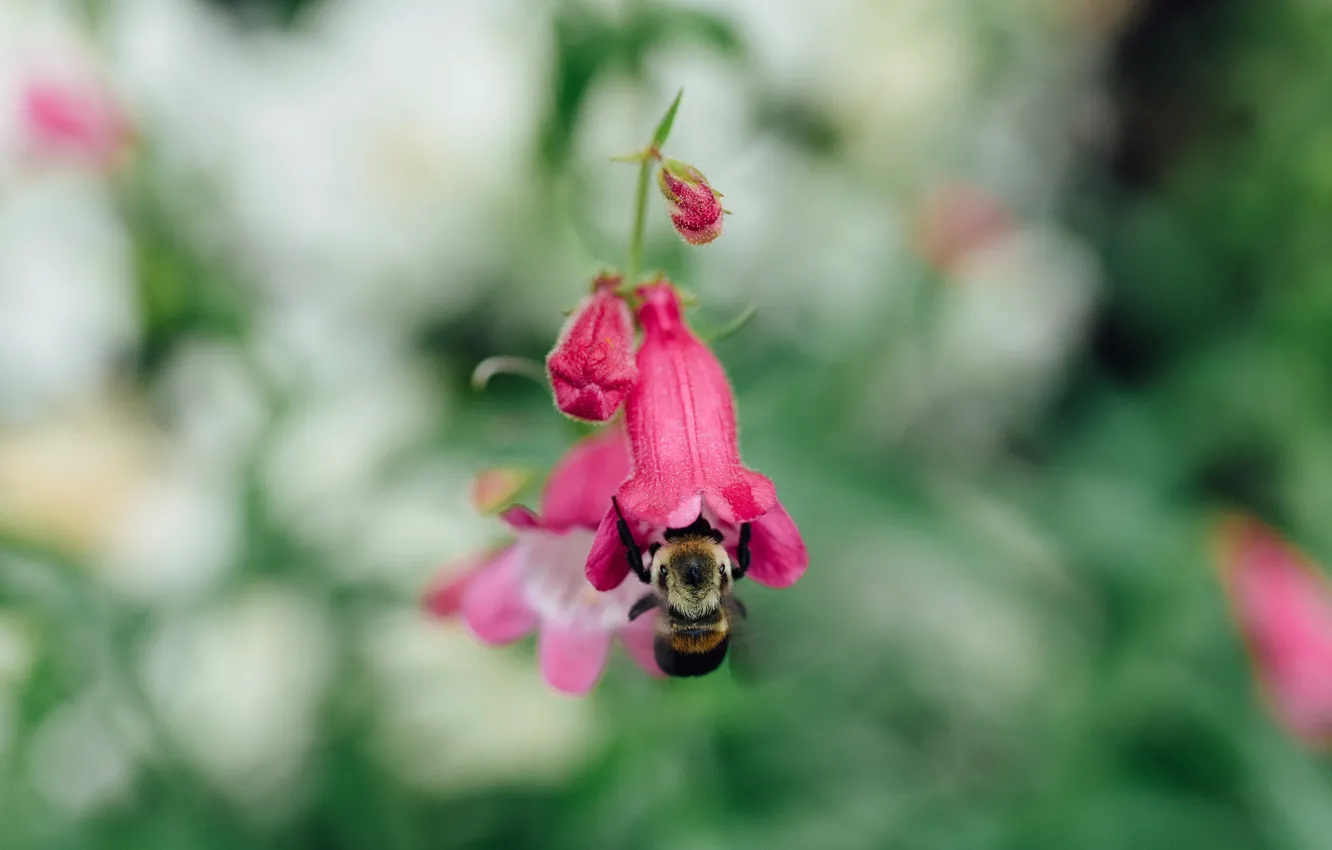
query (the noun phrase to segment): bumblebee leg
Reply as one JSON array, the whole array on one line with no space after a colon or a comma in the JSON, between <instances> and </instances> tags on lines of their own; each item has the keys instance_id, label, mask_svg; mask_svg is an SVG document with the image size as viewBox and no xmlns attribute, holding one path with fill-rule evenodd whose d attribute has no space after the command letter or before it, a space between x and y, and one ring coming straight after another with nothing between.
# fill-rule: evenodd
<instances>
[{"instance_id":1,"label":"bumblebee leg","mask_svg":"<svg viewBox=\"0 0 1332 850\"><path fill-rule=\"evenodd\" d=\"M648 593L635 602L628 613L628 621L634 621L640 616L657 607L658 603L657 597L655 593Z\"/></svg>"},{"instance_id":2,"label":"bumblebee leg","mask_svg":"<svg viewBox=\"0 0 1332 850\"><path fill-rule=\"evenodd\" d=\"M741 601L733 595L731 595L728 601L739 615L742 618L747 618L748 614L747 609Z\"/></svg>"},{"instance_id":3,"label":"bumblebee leg","mask_svg":"<svg viewBox=\"0 0 1332 850\"><path fill-rule=\"evenodd\" d=\"M733 570L733 575L736 580L744 577L750 567L750 546L751 526L749 522L741 525L737 551L738 561L737 568Z\"/></svg>"},{"instance_id":4,"label":"bumblebee leg","mask_svg":"<svg viewBox=\"0 0 1332 850\"><path fill-rule=\"evenodd\" d=\"M648 571L642 563L642 554L622 513L616 497L612 496L612 503L617 516L617 529L622 543L626 548L626 554L630 570L644 583L650 583L650 576Z\"/></svg>"}]
</instances>

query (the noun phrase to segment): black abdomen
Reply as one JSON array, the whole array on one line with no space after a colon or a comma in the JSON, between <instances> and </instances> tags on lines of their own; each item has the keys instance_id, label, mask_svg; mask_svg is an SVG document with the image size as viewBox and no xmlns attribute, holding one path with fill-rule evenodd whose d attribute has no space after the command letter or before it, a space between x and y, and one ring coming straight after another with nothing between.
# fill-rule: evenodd
<instances>
[{"instance_id":1,"label":"black abdomen","mask_svg":"<svg viewBox=\"0 0 1332 850\"><path fill-rule=\"evenodd\" d=\"M677 641L673 641L670 636L659 635L654 642L654 652L657 663L667 675L675 677L688 677L704 675L717 669L725 658L729 641L724 633L720 640L704 651L682 651L676 647Z\"/></svg>"}]
</instances>

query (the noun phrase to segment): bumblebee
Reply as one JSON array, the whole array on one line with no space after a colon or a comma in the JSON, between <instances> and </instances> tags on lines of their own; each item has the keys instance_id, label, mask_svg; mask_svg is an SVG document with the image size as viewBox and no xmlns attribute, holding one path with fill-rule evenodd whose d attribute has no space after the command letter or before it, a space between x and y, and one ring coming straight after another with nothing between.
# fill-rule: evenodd
<instances>
[{"instance_id":1,"label":"bumblebee","mask_svg":"<svg viewBox=\"0 0 1332 850\"><path fill-rule=\"evenodd\" d=\"M724 535L701 516L686 528L668 529L663 535L665 543L652 543L649 548L650 564L645 567L641 552L614 496L618 532L626 551L630 570L653 589L632 605L628 616L631 621L653 609L662 610L655 627L654 652L657 663L667 675L678 677L701 676L714 670L723 662L736 621L746 616L745 608L732 593L733 582L745 576L750 560L750 524L741 524L735 565L723 545Z\"/></svg>"}]
</instances>

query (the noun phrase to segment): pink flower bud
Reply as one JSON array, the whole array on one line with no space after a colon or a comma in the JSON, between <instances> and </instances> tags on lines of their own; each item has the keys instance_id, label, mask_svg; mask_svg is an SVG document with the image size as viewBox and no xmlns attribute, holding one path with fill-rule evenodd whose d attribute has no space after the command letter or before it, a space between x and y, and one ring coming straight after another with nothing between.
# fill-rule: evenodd
<instances>
[{"instance_id":1,"label":"pink flower bud","mask_svg":"<svg viewBox=\"0 0 1332 850\"><path fill-rule=\"evenodd\" d=\"M1223 581L1230 596L1236 621L1248 644L1256 672L1273 715L1288 731L1309 744L1324 745L1332 741L1332 588L1325 577L1273 531L1249 517L1232 517L1221 527L1219 560Z\"/></svg>"},{"instance_id":2,"label":"pink flower bud","mask_svg":"<svg viewBox=\"0 0 1332 850\"><path fill-rule=\"evenodd\" d=\"M702 245L711 242L721 234L724 214L720 201L721 195L713 190L702 173L692 166L673 159L666 159L659 172L658 178L661 191L667 202L667 210L677 231L689 244Z\"/></svg>"},{"instance_id":3,"label":"pink flower bud","mask_svg":"<svg viewBox=\"0 0 1332 850\"><path fill-rule=\"evenodd\" d=\"M594 280L593 291L569 318L547 360L547 370L558 408L570 417L592 421L605 421L611 418L636 380L632 316L628 306L615 291L622 279L618 276L603 275Z\"/></svg>"}]
</instances>

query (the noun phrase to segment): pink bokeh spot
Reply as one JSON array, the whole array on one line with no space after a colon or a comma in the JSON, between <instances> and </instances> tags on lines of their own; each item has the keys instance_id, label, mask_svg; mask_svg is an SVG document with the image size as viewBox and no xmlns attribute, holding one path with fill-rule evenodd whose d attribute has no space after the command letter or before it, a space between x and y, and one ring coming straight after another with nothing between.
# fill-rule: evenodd
<instances>
[{"instance_id":1,"label":"pink bokeh spot","mask_svg":"<svg viewBox=\"0 0 1332 850\"><path fill-rule=\"evenodd\" d=\"M46 79L33 79L26 84L21 92L20 116L29 155L45 158L67 158L80 161L94 167L107 167L113 164L126 147L130 137L129 123L108 93L91 83L77 83Z\"/></svg>"},{"instance_id":2,"label":"pink bokeh spot","mask_svg":"<svg viewBox=\"0 0 1332 850\"><path fill-rule=\"evenodd\" d=\"M1292 734L1313 745L1332 743L1332 589L1326 577L1270 529L1247 516L1228 519L1221 530L1220 564L1238 624L1247 644L1273 714Z\"/></svg>"}]
</instances>

